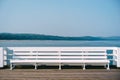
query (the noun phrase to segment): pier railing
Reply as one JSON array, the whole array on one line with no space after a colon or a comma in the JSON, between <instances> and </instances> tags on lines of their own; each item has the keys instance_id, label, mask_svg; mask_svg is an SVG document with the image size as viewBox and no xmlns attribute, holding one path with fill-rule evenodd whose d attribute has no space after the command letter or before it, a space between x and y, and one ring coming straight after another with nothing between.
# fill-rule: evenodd
<instances>
[{"instance_id":1,"label":"pier railing","mask_svg":"<svg viewBox=\"0 0 120 80\"><path fill-rule=\"evenodd\" d=\"M116 67L120 67L120 48L118 47L0 47L0 66L1 68L7 65L10 65L10 59L12 59L13 55L13 51L16 50L25 50L29 51L33 50L31 51L42 50L43 49L47 51L48 50L53 49L57 51L58 53L58 54L62 51L69 49L70 50L74 49L74 50L78 51L79 50L84 52L82 53L86 53L88 51L101 51L105 50L107 54L107 58L110 62L110 65L115 65ZM97 52L96 54L98 54Z\"/></svg>"}]
</instances>

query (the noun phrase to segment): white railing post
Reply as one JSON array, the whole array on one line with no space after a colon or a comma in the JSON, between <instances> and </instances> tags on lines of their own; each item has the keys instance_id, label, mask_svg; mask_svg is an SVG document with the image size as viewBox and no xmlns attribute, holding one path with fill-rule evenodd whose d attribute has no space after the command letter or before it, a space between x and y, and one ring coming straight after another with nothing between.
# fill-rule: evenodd
<instances>
[{"instance_id":1,"label":"white railing post","mask_svg":"<svg viewBox=\"0 0 120 80\"><path fill-rule=\"evenodd\" d=\"M86 66L84 61L85 59L85 55L84 57L85 51L86 50L82 50L82 54L83 66L83 70L87 69L86 68L85 66Z\"/></svg>"},{"instance_id":2,"label":"white railing post","mask_svg":"<svg viewBox=\"0 0 120 80\"><path fill-rule=\"evenodd\" d=\"M4 60L3 49L4 48L0 47L0 68L4 67Z\"/></svg>"},{"instance_id":3,"label":"white railing post","mask_svg":"<svg viewBox=\"0 0 120 80\"><path fill-rule=\"evenodd\" d=\"M61 60L60 62L61 58L61 48L58 52L59 56L59 70L61 70Z\"/></svg>"},{"instance_id":4,"label":"white railing post","mask_svg":"<svg viewBox=\"0 0 120 80\"><path fill-rule=\"evenodd\" d=\"M112 55L113 57L112 61L114 62L111 64L117 66L117 51L119 50L113 49L113 54Z\"/></svg>"},{"instance_id":5,"label":"white railing post","mask_svg":"<svg viewBox=\"0 0 120 80\"><path fill-rule=\"evenodd\" d=\"M6 48L3 48L3 57L4 55L3 59L4 63L3 61L5 67L6 64L7 66L8 64L8 56L11 54L8 54Z\"/></svg>"},{"instance_id":6,"label":"white railing post","mask_svg":"<svg viewBox=\"0 0 120 80\"><path fill-rule=\"evenodd\" d=\"M35 57L36 55L36 60L38 60L38 50L36 54ZM36 62L35 64L35 70L37 70L37 66L38 66ZM32 53L32 52L31 51L31 53Z\"/></svg>"},{"instance_id":7,"label":"white railing post","mask_svg":"<svg viewBox=\"0 0 120 80\"><path fill-rule=\"evenodd\" d=\"M120 67L120 48L118 48L117 53L117 67Z\"/></svg>"}]
</instances>

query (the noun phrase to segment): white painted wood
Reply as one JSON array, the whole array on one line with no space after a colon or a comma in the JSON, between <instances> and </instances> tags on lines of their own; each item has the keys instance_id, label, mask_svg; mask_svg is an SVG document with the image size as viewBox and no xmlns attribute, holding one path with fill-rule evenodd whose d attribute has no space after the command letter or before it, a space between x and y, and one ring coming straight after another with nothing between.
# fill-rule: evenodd
<instances>
[{"instance_id":1,"label":"white painted wood","mask_svg":"<svg viewBox=\"0 0 120 80\"><path fill-rule=\"evenodd\" d=\"M60 71L61 69L61 65L64 64L64 65L67 64L76 64L76 65L78 64L84 66L83 69L85 69L85 66L88 64L100 64L107 65L109 64L109 60L107 60L107 56L106 49L104 48L82 47L11 47L10 50L13 50L13 59L9 62L13 65L19 64L18 65L30 64L35 65L35 69L37 69L38 64L58 64L59 68Z\"/></svg>"},{"instance_id":2,"label":"white painted wood","mask_svg":"<svg viewBox=\"0 0 120 80\"><path fill-rule=\"evenodd\" d=\"M106 56L107 58L107 55L105 55L107 50L113 50L113 54L108 54L114 57L112 58L114 59L108 59L114 62L112 63L118 67L120 67L120 51L118 47L6 47L5 49L7 50L3 50L4 55L3 59L4 57L3 63L4 65L8 65L9 60L7 56L12 56L12 54L9 54L9 51L13 51L14 53L14 55L16 55L17 54L19 56L29 56L25 58L31 59L31 58L28 57L30 56L34 57L32 59L36 57L35 56L39 57L37 58L41 58L43 55L45 59L45 56L50 56L51 57L50 59L53 57L51 56L49 55L53 55L54 58L55 55L57 59L58 57L60 61L62 57L62 60L67 60L65 59L71 60L71 58L78 60L82 60L84 57L84 60L88 59L86 60L90 59L90 60L95 58L95 59L97 58L96 55L99 56L99 60L100 58L100 56L103 60L104 58L103 56ZM22 52L21 54L20 52L18 53L17 51L24 51L28 52L26 54ZM97 51L101 51L101 53L99 52ZM73 64L68 63L71 65ZM88 54L91 53L91 55ZM59 57L56 56L60 55L59 56ZM102 58L101 55L103 55ZM48 58L50 57L46 57L46 58ZM80 58L80 59L77 58L81 57ZM76 65L78 65L77 62ZM14 56L14 58L16 57ZM56 60L55 58L54 60ZM34 63L33 65L35 65ZM99 54L96 54L97 53ZM77 56L79 57L76 57ZM41 60L43 59L40 59Z\"/></svg>"},{"instance_id":3,"label":"white painted wood","mask_svg":"<svg viewBox=\"0 0 120 80\"><path fill-rule=\"evenodd\" d=\"M0 67L1 69L4 65L4 60L3 49L4 48L0 47Z\"/></svg>"},{"instance_id":4,"label":"white painted wood","mask_svg":"<svg viewBox=\"0 0 120 80\"><path fill-rule=\"evenodd\" d=\"M117 61L117 67L119 67L120 69L120 48L118 48L117 57L116 55Z\"/></svg>"}]
</instances>

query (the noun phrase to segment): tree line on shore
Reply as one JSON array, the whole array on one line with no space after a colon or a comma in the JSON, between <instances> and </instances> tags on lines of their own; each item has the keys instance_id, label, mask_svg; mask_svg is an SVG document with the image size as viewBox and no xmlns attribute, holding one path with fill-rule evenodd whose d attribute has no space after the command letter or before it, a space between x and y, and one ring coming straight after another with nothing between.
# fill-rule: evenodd
<instances>
[{"instance_id":1,"label":"tree line on shore","mask_svg":"<svg viewBox=\"0 0 120 80\"><path fill-rule=\"evenodd\" d=\"M90 41L103 40L120 40L120 37L96 37L90 36L76 37L70 37L56 36L51 35L37 34L33 34L19 33L20 34L16 33L0 33L0 40L86 40Z\"/></svg>"}]
</instances>

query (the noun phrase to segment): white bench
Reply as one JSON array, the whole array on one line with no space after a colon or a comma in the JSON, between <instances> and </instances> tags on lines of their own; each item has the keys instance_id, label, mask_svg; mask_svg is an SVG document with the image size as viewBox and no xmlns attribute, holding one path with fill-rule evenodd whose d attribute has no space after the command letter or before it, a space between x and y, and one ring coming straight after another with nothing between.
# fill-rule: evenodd
<instances>
[{"instance_id":1,"label":"white bench","mask_svg":"<svg viewBox=\"0 0 120 80\"><path fill-rule=\"evenodd\" d=\"M106 50L82 50L79 48L67 48L63 47L59 48L49 48L51 47L46 48L48 47L44 48L46 47L42 48L42 47L38 49L24 49L22 48L18 49L14 49L13 52L13 57L10 61L10 68L12 71L13 67L13 66L18 65L34 65L36 70L37 68L37 66L42 65L57 65L59 66L59 70L61 70L61 66L68 65L79 65L83 66L83 70L85 70L87 65L101 65L106 66L107 64L107 70L109 70L109 63L110 63L108 59L107 60L107 55Z\"/></svg>"}]
</instances>

